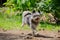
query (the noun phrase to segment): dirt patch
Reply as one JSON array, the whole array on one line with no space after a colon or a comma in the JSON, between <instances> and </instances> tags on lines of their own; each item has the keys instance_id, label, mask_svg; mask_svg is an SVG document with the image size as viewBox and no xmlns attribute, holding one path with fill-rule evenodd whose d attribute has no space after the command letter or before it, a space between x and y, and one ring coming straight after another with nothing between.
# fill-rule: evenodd
<instances>
[{"instance_id":1,"label":"dirt patch","mask_svg":"<svg viewBox=\"0 0 60 40\"><path fill-rule=\"evenodd\" d=\"M0 40L60 40L60 32L58 33L59 32L50 31L44 30L46 31L39 31L37 35L33 36L32 37L32 32L29 30L11 30L7 31L0 31Z\"/></svg>"}]
</instances>

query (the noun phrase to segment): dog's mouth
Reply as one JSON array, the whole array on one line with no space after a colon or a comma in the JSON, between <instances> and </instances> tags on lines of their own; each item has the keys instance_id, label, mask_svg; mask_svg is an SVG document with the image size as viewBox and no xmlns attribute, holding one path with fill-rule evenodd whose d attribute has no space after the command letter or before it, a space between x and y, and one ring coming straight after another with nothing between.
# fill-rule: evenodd
<instances>
[{"instance_id":1,"label":"dog's mouth","mask_svg":"<svg viewBox=\"0 0 60 40\"><path fill-rule=\"evenodd\" d=\"M39 18L34 19L37 21L41 19Z\"/></svg>"}]
</instances>

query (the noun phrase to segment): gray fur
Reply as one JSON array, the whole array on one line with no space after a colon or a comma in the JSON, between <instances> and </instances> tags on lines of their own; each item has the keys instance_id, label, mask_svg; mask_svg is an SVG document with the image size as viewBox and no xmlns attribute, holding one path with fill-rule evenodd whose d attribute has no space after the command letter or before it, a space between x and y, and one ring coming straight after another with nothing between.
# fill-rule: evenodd
<instances>
[{"instance_id":1,"label":"gray fur","mask_svg":"<svg viewBox=\"0 0 60 40\"><path fill-rule=\"evenodd\" d=\"M23 28L24 24L28 24L28 25L31 29L33 33L34 36L35 34L37 25L39 24L40 20L40 13L36 11L32 12L28 11L24 11L22 15L22 26ZM32 14L29 14L30 13Z\"/></svg>"}]
</instances>

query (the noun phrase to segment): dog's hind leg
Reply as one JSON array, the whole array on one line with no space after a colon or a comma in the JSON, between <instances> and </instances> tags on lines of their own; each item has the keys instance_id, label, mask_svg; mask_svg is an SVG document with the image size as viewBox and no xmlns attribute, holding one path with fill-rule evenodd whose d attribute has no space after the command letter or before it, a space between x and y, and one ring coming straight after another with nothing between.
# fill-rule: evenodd
<instances>
[{"instance_id":1,"label":"dog's hind leg","mask_svg":"<svg viewBox=\"0 0 60 40\"><path fill-rule=\"evenodd\" d=\"M22 23L21 27L22 31L25 24L25 21L23 17L22 19Z\"/></svg>"},{"instance_id":2,"label":"dog's hind leg","mask_svg":"<svg viewBox=\"0 0 60 40\"><path fill-rule=\"evenodd\" d=\"M25 21L23 17L22 19L22 23L21 27L23 27L25 23Z\"/></svg>"}]
</instances>

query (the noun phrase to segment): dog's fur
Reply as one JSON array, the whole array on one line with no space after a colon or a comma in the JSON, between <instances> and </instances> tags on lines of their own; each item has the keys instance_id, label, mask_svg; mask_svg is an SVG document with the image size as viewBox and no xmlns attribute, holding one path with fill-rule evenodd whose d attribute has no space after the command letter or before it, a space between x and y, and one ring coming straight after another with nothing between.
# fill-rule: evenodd
<instances>
[{"instance_id":1,"label":"dog's fur","mask_svg":"<svg viewBox=\"0 0 60 40\"><path fill-rule=\"evenodd\" d=\"M24 11L22 15L22 26L23 28L24 24L28 24L28 27L29 25L32 30L34 36L35 34L37 25L39 24L40 20L40 13L41 15L40 11L37 11L33 10L32 12L28 11Z\"/></svg>"}]
</instances>

